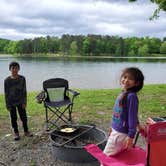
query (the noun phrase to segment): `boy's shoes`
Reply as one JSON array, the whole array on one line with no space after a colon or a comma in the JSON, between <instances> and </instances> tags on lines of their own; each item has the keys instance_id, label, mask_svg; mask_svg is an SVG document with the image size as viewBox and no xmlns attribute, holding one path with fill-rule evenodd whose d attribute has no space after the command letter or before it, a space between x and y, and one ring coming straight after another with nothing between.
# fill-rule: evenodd
<instances>
[{"instance_id":1,"label":"boy's shoes","mask_svg":"<svg viewBox=\"0 0 166 166\"><path fill-rule=\"evenodd\" d=\"M14 133L14 140L16 141L20 140L20 138L19 133Z\"/></svg>"},{"instance_id":2,"label":"boy's shoes","mask_svg":"<svg viewBox=\"0 0 166 166\"><path fill-rule=\"evenodd\" d=\"M24 135L28 137L33 137L33 134L29 132L24 132Z\"/></svg>"}]
</instances>

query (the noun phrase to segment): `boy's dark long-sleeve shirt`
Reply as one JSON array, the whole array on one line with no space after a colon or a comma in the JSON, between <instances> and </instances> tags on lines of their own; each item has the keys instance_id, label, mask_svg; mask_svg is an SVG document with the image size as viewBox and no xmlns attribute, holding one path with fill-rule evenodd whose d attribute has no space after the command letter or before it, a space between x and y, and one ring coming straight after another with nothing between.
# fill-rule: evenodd
<instances>
[{"instance_id":1,"label":"boy's dark long-sleeve shirt","mask_svg":"<svg viewBox=\"0 0 166 166\"><path fill-rule=\"evenodd\" d=\"M4 82L4 86L5 96L6 106L8 110L9 108L9 111L11 107L14 106L21 104L26 104L27 100L27 99L26 82L25 77L20 75L18 75L18 78L11 78L11 76L7 77Z\"/></svg>"}]
</instances>

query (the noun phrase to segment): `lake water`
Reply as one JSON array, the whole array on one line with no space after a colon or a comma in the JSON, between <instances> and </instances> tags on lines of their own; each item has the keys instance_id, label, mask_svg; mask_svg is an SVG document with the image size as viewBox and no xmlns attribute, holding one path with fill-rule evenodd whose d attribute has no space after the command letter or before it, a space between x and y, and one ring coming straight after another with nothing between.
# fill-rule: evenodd
<instances>
[{"instance_id":1,"label":"lake water","mask_svg":"<svg viewBox=\"0 0 166 166\"><path fill-rule=\"evenodd\" d=\"M4 89L4 79L11 73L8 69L9 63L12 61L18 61L20 64L21 70L20 68L20 73L26 77L27 84L27 88L28 92L31 91L35 91L42 90L42 82L47 79L61 77L59 78L64 78L68 80L70 88L89 89L97 89L116 88L120 87L119 82L119 77L121 72L125 67L129 67L133 66L138 67L142 70L145 76L145 84L166 84L166 59L160 59L156 60L156 59L147 60L119 59L109 58L111 59L105 58L74 58L22 58L4 57L0 57L0 93L3 93Z\"/></svg>"}]
</instances>

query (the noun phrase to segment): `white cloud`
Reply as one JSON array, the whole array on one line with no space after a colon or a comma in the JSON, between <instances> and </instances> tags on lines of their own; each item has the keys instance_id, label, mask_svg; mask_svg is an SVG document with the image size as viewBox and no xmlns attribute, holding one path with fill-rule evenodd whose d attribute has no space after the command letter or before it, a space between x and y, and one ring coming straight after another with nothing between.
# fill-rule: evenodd
<instances>
[{"instance_id":1,"label":"white cloud","mask_svg":"<svg viewBox=\"0 0 166 166\"><path fill-rule=\"evenodd\" d=\"M166 28L166 14L163 12L158 20L152 21L148 19L153 13L156 7L156 5L146 1L140 1L136 3L130 3L126 0L122 1L122 0L117 1L113 0L47 0L1 0L0 11L0 33L1 37L11 39L16 39L31 38L35 37L48 35L55 36L60 36L65 33L74 34L85 34L118 35L123 37L126 36L137 36L164 37L166 33L165 26Z\"/></svg>"},{"instance_id":2,"label":"white cloud","mask_svg":"<svg viewBox=\"0 0 166 166\"><path fill-rule=\"evenodd\" d=\"M120 24L112 24L104 23L100 23L96 26L98 30L99 35L100 34L102 34L102 33L106 35L108 34L112 35L110 34L118 35L120 36L121 34L126 35L126 34L130 34L132 33L132 29L127 28Z\"/></svg>"}]
</instances>

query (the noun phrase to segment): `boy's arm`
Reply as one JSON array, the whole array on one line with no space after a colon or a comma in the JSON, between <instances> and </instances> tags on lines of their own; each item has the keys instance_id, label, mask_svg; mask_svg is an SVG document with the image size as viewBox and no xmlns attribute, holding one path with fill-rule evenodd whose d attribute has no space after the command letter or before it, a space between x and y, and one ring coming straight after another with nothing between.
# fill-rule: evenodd
<instances>
[{"instance_id":1,"label":"boy's arm","mask_svg":"<svg viewBox=\"0 0 166 166\"><path fill-rule=\"evenodd\" d=\"M10 110L10 106L11 107L9 103L9 87L8 82L6 79L4 82L4 86L5 100L7 110Z\"/></svg>"},{"instance_id":2,"label":"boy's arm","mask_svg":"<svg viewBox=\"0 0 166 166\"><path fill-rule=\"evenodd\" d=\"M27 96L26 83L26 79L24 77L23 82L23 107L26 107L27 101Z\"/></svg>"}]
</instances>

